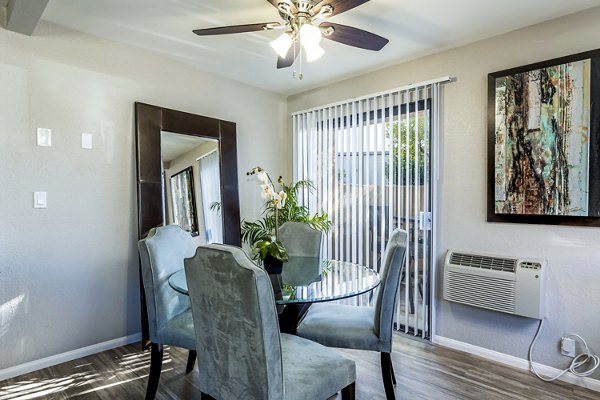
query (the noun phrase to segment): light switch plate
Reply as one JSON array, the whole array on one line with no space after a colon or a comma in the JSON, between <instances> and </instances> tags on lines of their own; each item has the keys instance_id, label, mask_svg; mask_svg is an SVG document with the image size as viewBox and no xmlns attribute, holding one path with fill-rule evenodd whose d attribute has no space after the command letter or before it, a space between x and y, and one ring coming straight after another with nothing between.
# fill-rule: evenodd
<instances>
[{"instance_id":1,"label":"light switch plate","mask_svg":"<svg viewBox=\"0 0 600 400\"><path fill-rule=\"evenodd\" d=\"M51 129L45 128L38 128L37 131L37 145L40 146L50 147L52 145L51 142Z\"/></svg>"},{"instance_id":2,"label":"light switch plate","mask_svg":"<svg viewBox=\"0 0 600 400\"><path fill-rule=\"evenodd\" d=\"M45 192L34 192L34 208L47 208L47 193Z\"/></svg>"},{"instance_id":3,"label":"light switch plate","mask_svg":"<svg viewBox=\"0 0 600 400\"><path fill-rule=\"evenodd\" d=\"M82 145L81 145L83 149L92 149L93 147L93 135L90 133L82 133Z\"/></svg>"}]
</instances>

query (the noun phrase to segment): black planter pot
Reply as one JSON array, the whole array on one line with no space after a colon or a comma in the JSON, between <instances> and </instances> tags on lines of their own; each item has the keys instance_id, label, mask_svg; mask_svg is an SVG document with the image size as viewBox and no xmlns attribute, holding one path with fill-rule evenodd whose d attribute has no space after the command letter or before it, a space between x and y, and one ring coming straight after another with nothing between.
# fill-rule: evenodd
<instances>
[{"instance_id":1,"label":"black planter pot","mask_svg":"<svg viewBox=\"0 0 600 400\"><path fill-rule=\"evenodd\" d=\"M264 260L264 267L266 271L270 274L281 274L283 265L283 261L277 259L269 254L268 253Z\"/></svg>"}]
</instances>

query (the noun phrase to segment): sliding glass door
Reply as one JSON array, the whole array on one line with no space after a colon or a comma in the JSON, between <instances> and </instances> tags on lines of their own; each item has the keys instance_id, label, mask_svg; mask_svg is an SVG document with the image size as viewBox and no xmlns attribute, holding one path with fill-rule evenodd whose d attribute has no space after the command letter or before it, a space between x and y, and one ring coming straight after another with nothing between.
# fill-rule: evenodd
<instances>
[{"instance_id":1,"label":"sliding glass door","mask_svg":"<svg viewBox=\"0 0 600 400\"><path fill-rule=\"evenodd\" d=\"M332 230L326 235L323 256L329 259L348 261L379 270L384 249L393 229L399 228L408 231L408 248L396 311L396 329L428 338L430 330L430 314L429 309L432 243L432 197L431 158L434 133L434 113L432 96L438 89L431 85L412 89L382 94L294 114L293 119L296 158L294 168L295 179L310 179L317 190L303 193L303 202L314 212L322 210L327 212L332 223ZM358 305L371 306L374 295L350 300Z\"/></svg>"}]
</instances>

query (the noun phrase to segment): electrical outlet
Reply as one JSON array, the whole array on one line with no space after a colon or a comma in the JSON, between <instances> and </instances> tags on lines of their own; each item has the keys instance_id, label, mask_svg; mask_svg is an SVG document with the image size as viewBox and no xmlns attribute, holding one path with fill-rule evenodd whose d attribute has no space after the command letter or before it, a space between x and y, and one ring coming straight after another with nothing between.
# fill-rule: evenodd
<instances>
[{"instance_id":1,"label":"electrical outlet","mask_svg":"<svg viewBox=\"0 0 600 400\"><path fill-rule=\"evenodd\" d=\"M563 337L561 340L561 354L569 357L575 357L575 340L567 337Z\"/></svg>"}]
</instances>

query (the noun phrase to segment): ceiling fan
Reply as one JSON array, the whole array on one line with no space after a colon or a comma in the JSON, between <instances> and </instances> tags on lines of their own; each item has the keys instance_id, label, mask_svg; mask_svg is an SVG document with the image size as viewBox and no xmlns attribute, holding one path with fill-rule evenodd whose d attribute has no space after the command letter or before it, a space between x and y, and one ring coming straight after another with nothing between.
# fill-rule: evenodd
<instances>
[{"instance_id":1,"label":"ceiling fan","mask_svg":"<svg viewBox=\"0 0 600 400\"><path fill-rule=\"evenodd\" d=\"M300 48L296 48L299 43L304 50L307 63L313 61L324 55L324 51L319 45L321 37L351 46L375 51L379 51L387 44L389 40L373 33L349 26L328 22L328 18L349 10L370 0L266 0L278 9L280 16L284 19L285 23L275 22L250 24L199 29L192 31L196 34L202 36L239 33L280 29L287 30L270 44L278 54L277 68L285 68L291 66L300 52Z\"/></svg>"}]
</instances>

